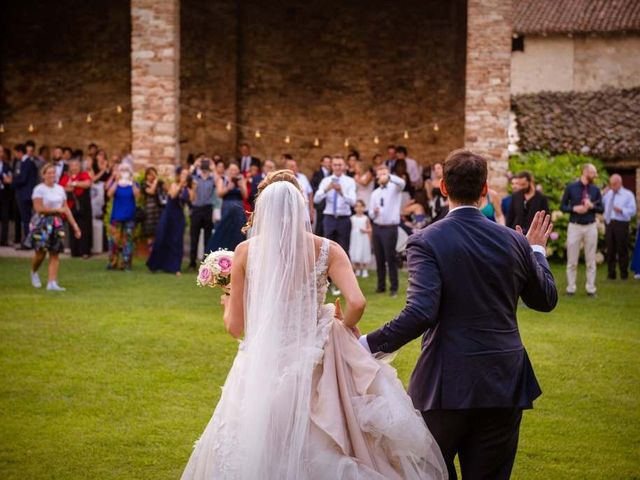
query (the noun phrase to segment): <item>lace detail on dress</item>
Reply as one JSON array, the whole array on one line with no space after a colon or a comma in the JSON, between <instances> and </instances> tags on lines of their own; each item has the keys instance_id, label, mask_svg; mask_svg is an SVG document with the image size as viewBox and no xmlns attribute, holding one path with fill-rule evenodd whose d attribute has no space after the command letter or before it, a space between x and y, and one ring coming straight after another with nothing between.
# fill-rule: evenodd
<instances>
[{"instance_id":1,"label":"lace detail on dress","mask_svg":"<svg viewBox=\"0 0 640 480\"><path fill-rule=\"evenodd\" d=\"M319 309L324 303L328 286L328 281L327 276L329 253L330 242L328 239L324 238L321 245L319 255L316 262L316 282L318 305Z\"/></svg>"}]
</instances>

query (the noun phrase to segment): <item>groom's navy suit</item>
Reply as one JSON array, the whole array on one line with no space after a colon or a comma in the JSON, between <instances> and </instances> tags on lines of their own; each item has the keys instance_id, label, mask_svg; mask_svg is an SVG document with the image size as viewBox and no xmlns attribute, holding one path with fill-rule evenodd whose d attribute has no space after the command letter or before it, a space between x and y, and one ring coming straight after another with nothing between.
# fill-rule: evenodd
<instances>
[{"instance_id":1,"label":"groom's navy suit","mask_svg":"<svg viewBox=\"0 0 640 480\"><path fill-rule=\"evenodd\" d=\"M440 446L453 478L453 458L459 453L463 478L508 478L515 458L521 410L529 408L541 392L519 334L516 313L519 296L533 310L551 311L557 303L557 293L553 277L543 254L533 252L524 236L487 219L475 208L462 208L451 212L442 220L411 236L407 248L409 279L406 307L394 320L366 337L372 352L393 352L422 334L422 351L410 381L409 392L416 409L421 411Z\"/></svg>"}]
</instances>

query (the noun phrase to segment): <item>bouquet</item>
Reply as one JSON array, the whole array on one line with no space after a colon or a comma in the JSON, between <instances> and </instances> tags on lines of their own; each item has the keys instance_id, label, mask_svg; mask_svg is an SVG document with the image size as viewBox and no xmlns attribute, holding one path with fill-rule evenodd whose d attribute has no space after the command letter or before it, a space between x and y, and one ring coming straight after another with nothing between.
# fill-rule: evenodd
<instances>
[{"instance_id":1,"label":"bouquet","mask_svg":"<svg viewBox=\"0 0 640 480\"><path fill-rule=\"evenodd\" d=\"M197 285L201 287L212 287L210 288L221 287L227 293L227 287L230 283L230 275L234 253L228 250L222 249L208 254L200 266L197 278Z\"/></svg>"}]
</instances>

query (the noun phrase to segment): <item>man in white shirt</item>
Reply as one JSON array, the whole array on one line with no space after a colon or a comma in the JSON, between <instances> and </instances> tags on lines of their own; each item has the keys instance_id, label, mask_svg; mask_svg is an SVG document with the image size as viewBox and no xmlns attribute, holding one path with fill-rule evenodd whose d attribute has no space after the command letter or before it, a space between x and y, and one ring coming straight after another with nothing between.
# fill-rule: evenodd
<instances>
[{"instance_id":1,"label":"man in white shirt","mask_svg":"<svg viewBox=\"0 0 640 480\"><path fill-rule=\"evenodd\" d=\"M320 184L314 198L314 203L319 204L326 199L323 215L323 228L325 237L336 242L348 253L349 249L351 225L351 208L356 204L356 182L345 174L345 160L341 155L334 155L331 163L332 175L324 178Z\"/></svg>"},{"instance_id":2,"label":"man in white shirt","mask_svg":"<svg viewBox=\"0 0 640 480\"><path fill-rule=\"evenodd\" d=\"M386 292L386 273L388 265L390 284L390 293L393 298L397 297L398 285L398 271L396 257L396 245L398 237L398 227L400 223L400 216L402 197L402 192L405 187L405 180L395 175L390 174L389 168L385 166L380 166L376 174L379 187L373 191L370 199L369 214L373 223L373 244L376 260L377 280L377 293Z\"/></svg>"},{"instance_id":3,"label":"man in white shirt","mask_svg":"<svg viewBox=\"0 0 640 480\"><path fill-rule=\"evenodd\" d=\"M606 240L608 271L608 278L612 280L616 279L616 259L619 266L621 279L625 280L628 278L629 256L628 246L630 221L636 213L636 203L634 194L622 186L622 179L620 175L614 173L610 178L610 190L603 196L604 213L606 228Z\"/></svg>"},{"instance_id":4,"label":"man in white shirt","mask_svg":"<svg viewBox=\"0 0 640 480\"><path fill-rule=\"evenodd\" d=\"M285 162L285 168L291 170L295 175L302 190L306 205L309 211L309 218L311 223L313 223L314 215L313 189L307 178L304 174L299 171L297 163L294 159L289 156Z\"/></svg>"}]
</instances>

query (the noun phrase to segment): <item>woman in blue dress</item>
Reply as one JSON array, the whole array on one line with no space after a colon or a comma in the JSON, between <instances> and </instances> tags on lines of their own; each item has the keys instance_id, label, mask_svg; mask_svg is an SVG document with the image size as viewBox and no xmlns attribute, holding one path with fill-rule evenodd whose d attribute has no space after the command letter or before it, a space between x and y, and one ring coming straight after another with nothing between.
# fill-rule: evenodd
<instances>
[{"instance_id":1,"label":"woman in blue dress","mask_svg":"<svg viewBox=\"0 0 640 480\"><path fill-rule=\"evenodd\" d=\"M107 197L113 200L110 221L108 242L109 246L109 258L108 269L131 270L134 244L134 232L136 224L136 200L140 194L140 189L138 184L134 182L132 169L129 164L122 163L108 185L107 190Z\"/></svg>"},{"instance_id":2,"label":"woman in blue dress","mask_svg":"<svg viewBox=\"0 0 640 480\"><path fill-rule=\"evenodd\" d=\"M634 279L640 280L640 222L638 222L637 235L636 242L632 258L631 269L634 274Z\"/></svg>"},{"instance_id":3,"label":"woman in blue dress","mask_svg":"<svg viewBox=\"0 0 640 480\"><path fill-rule=\"evenodd\" d=\"M189 173L188 169L179 169L179 180L170 186L166 205L162 212L155 234L155 239L152 251L146 263L151 272L162 271L181 275L181 266L184 249L183 245L185 226L184 206L188 203L189 195L187 184Z\"/></svg>"},{"instance_id":4,"label":"woman in blue dress","mask_svg":"<svg viewBox=\"0 0 640 480\"><path fill-rule=\"evenodd\" d=\"M234 250L237 245L246 239L242 231L247 219L245 211L244 202L248 197L248 192L245 179L240 175L240 171L237 164L231 162L224 176L219 176L216 182L216 193L222 200L221 219L217 226L206 247L206 253L220 249Z\"/></svg>"}]
</instances>

